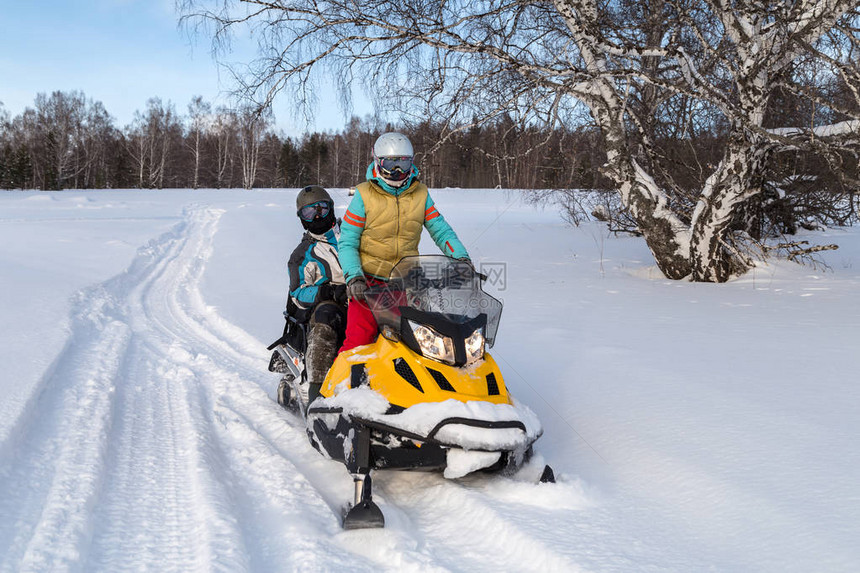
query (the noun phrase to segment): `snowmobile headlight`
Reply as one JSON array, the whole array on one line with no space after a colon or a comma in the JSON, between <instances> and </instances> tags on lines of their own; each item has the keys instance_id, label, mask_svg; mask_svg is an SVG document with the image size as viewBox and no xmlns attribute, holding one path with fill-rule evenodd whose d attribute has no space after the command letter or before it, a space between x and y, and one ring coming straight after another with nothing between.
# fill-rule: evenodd
<instances>
[{"instance_id":1,"label":"snowmobile headlight","mask_svg":"<svg viewBox=\"0 0 860 573\"><path fill-rule=\"evenodd\" d=\"M454 348L453 341L449 338L441 335L431 328L414 322L409 320L409 324L417 343L423 355L429 358L452 364L455 360Z\"/></svg>"},{"instance_id":2,"label":"snowmobile headlight","mask_svg":"<svg viewBox=\"0 0 860 573\"><path fill-rule=\"evenodd\" d=\"M465 340L466 360L467 363L471 363L483 358L484 353L485 341L483 333L483 327L479 327Z\"/></svg>"}]
</instances>

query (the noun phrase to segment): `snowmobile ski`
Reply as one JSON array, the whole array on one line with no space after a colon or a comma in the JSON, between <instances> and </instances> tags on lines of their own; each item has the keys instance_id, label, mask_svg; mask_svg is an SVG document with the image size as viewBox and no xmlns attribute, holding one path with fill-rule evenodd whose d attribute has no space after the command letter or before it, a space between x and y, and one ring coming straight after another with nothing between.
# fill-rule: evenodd
<instances>
[{"instance_id":1,"label":"snowmobile ski","mask_svg":"<svg viewBox=\"0 0 860 573\"><path fill-rule=\"evenodd\" d=\"M556 483L554 472L550 465L545 465L544 469L539 480L540 483Z\"/></svg>"},{"instance_id":2,"label":"snowmobile ski","mask_svg":"<svg viewBox=\"0 0 860 573\"><path fill-rule=\"evenodd\" d=\"M363 475L359 475L355 476L354 481L356 490L354 503L346 507L343 515L342 526L346 530L375 528L380 528L384 527L384 517L382 511L372 499L371 488L371 478L369 474Z\"/></svg>"}]
</instances>

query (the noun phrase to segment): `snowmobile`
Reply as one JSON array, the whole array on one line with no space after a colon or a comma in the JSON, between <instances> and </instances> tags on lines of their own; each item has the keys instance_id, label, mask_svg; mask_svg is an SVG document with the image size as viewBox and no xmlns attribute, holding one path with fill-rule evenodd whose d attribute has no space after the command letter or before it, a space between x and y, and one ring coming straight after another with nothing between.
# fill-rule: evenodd
<instances>
[{"instance_id":1,"label":"snowmobile","mask_svg":"<svg viewBox=\"0 0 860 573\"><path fill-rule=\"evenodd\" d=\"M384 515L372 499L370 471L384 469L443 471L445 476L455 478L476 471L515 473L532 455L532 445L543 433L539 422L531 410L513 400L496 363L486 350L494 344L503 303L483 291L482 282L487 278L476 271L470 262L453 260L440 254L405 257L394 267L387 282L366 290L366 300L380 328L376 342L339 353L325 379L319 397L307 405L302 351L305 333L298 323L269 348L275 350L268 369L284 373L278 391L278 402L303 416L311 444L322 453L344 464L355 481L354 502L345 508L342 525L346 529L384 526ZM554 482L552 469L545 465L540 482Z\"/></svg>"}]
</instances>

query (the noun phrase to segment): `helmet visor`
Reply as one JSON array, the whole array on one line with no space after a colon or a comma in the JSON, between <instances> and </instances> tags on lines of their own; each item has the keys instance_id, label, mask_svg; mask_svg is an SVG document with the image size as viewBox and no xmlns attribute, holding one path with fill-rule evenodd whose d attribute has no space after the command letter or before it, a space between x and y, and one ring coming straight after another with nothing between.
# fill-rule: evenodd
<instances>
[{"instance_id":1,"label":"helmet visor","mask_svg":"<svg viewBox=\"0 0 860 573\"><path fill-rule=\"evenodd\" d=\"M330 203L325 201L320 201L315 203L307 205L298 210L298 215L305 221L311 222L318 216L322 218L326 217L329 213L332 207Z\"/></svg>"},{"instance_id":2,"label":"helmet visor","mask_svg":"<svg viewBox=\"0 0 860 573\"><path fill-rule=\"evenodd\" d=\"M381 175L386 179L394 181L404 181L409 175L412 167L413 157L409 156L398 156L396 157L385 157L377 158L377 167Z\"/></svg>"}]
</instances>

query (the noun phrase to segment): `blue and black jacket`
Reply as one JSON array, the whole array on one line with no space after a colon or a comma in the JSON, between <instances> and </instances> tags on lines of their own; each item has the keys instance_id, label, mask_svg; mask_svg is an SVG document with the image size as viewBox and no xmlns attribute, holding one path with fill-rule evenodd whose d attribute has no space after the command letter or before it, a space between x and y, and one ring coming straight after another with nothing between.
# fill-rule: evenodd
<instances>
[{"instance_id":1,"label":"blue and black jacket","mask_svg":"<svg viewBox=\"0 0 860 573\"><path fill-rule=\"evenodd\" d=\"M329 282L336 284L344 284L344 275L338 257L338 243L339 227L337 225L323 234L317 234L306 232L290 257L288 264L290 280L290 297L300 309L310 309L320 301L320 287Z\"/></svg>"}]
</instances>

